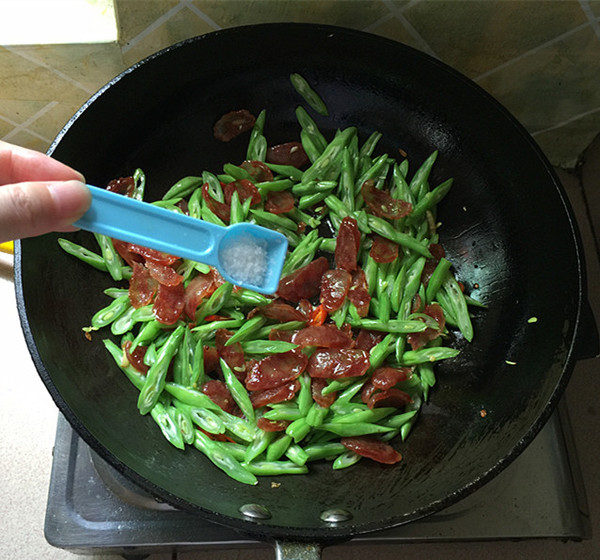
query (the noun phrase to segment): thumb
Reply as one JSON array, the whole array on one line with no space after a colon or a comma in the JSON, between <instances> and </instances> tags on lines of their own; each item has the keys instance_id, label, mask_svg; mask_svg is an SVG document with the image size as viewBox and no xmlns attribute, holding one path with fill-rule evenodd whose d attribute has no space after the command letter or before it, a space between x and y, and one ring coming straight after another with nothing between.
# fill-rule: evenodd
<instances>
[{"instance_id":1,"label":"thumb","mask_svg":"<svg viewBox=\"0 0 600 560\"><path fill-rule=\"evenodd\" d=\"M73 229L70 225L82 216L89 207L91 202L91 194L88 188L82 182L74 180L67 181L43 182L27 182L5 185L0 187L0 241L30 237L53 231L63 231Z\"/></svg>"}]
</instances>

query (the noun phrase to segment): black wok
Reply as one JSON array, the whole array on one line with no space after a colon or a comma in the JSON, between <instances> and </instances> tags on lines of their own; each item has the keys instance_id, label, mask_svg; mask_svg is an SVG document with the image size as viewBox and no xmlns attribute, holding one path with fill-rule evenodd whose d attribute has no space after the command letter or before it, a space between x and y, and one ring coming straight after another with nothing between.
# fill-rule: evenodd
<instances>
[{"instance_id":1,"label":"black wok","mask_svg":"<svg viewBox=\"0 0 600 560\"><path fill-rule=\"evenodd\" d=\"M266 540L330 542L409 522L451 505L495 476L525 448L546 421L562 393L579 352L578 342L593 326L581 320L587 307L583 257L575 222L559 182L538 147L508 112L471 81L439 62L409 47L364 33L318 25L280 24L231 29L202 36L169 48L124 72L95 95L70 121L49 150L54 157L82 171L90 183L101 185L140 166L147 174L150 199L157 199L179 178L206 170L220 171L223 162L242 162L247 142L245 135L226 144L213 139L212 126L217 118L232 109L267 110L266 136L271 144L287 141L299 135L293 109L301 101L288 82L290 72L301 72L322 95L329 108L330 118L315 117L324 132L356 124L363 138L376 129L385 135L379 150L394 154L402 147L415 167L434 149L441 151L431 184L454 176L454 188L439 209L442 240L461 280L472 295L490 306L474 318L476 336L472 345L455 342L464 352L438 369L439 383L407 443L401 446L404 462L393 468L365 461L347 470L333 472L328 464L318 465L311 475L279 478L280 486L273 489L269 477L253 488L235 483L194 450L181 452L168 445L151 419L137 414L135 392L104 350L99 335L88 342L80 330L106 301L102 292L112 281L60 251L54 234L22 241L17 247L16 282L19 308L26 339L40 375L61 411L92 449L132 480L162 500ZM270 511L270 518L253 522L239 512L244 504L258 504ZM324 511L339 508L351 513L351 520L331 524L320 519ZM70 237L93 248L90 234L79 232Z\"/></svg>"}]
</instances>

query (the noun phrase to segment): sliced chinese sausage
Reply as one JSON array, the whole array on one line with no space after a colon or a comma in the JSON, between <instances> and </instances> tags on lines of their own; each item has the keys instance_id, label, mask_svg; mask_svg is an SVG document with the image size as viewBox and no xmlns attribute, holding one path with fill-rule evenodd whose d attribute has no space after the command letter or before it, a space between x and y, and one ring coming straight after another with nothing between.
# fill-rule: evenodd
<instances>
[{"instance_id":1,"label":"sliced chinese sausage","mask_svg":"<svg viewBox=\"0 0 600 560\"><path fill-rule=\"evenodd\" d=\"M128 293L131 304L135 309L142 307L151 303L157 291L159 283L150 275L149 270L141 263L133 262L133 273L129 283L129 288Z\"/></svg>"},{"instance_id":2,"label":"sliced chinese sausage","mask_svg":"<svg viewBox=\"0 0 600 560\"><path fill-rule=\"evenodd\" d=\"M252 311L248 314L248 318L252 318L257 314L259 314L266 318L278 321L282 323L293 321L306 321L305 315L299 310L284 302L275 300Z\"/></svg>"},{"instance_id":3,"label":"sliced chinese sausage","mask_svg":"<svg viewBox=\"0 0 600 560\"><path fill-rule=\"evenodd\" d=\"M417 350L421 348L431 341L440 336L444 330L445 326L445 316L443 310L440 305L436 303L432 303L424 307L423 313L433 318L438 324L439 328L436 329L429 327L424 331L416 333L409 333L407 336L407 341L411 346L413 350Z\"/></svg>"},{"instance_id":4,"label":"sliced chinese sausage","mask_svg":"<svg viewBox=\"0 0 600 560\"><path fill-rule=\"evenodd\" d=\"M395 243L376 234L373 238L373 244L369 253L375 262L380 263L389 263L394 261L398 258L399 250L399 246Z\"/></svg>"},{"instance_id":5,"label":"sliced chinese sausage","mask_svg":"<svg viewBox=\"0 0 600 560\"><path fill-rule=\"evenodd\" d=\"M147 261L151 261L165 265L172 265L179 260L179 257L163 252L140 245L132 243L128 243L127 249L132 253L135 253L143 257Z\"/></svg>"},{"instance_id":6,"label":"sliced chinese sausage","mask_svg":"<svg viewBox=\"0 0 600 560\"><path fill-rule=\"evenodd\" d=\"M349 349L334 350L328 349L319 349L311 355L308 363L307 370L310 376L316 378L326 378L333 379L363 376L370 366L369 355L365 350Z\"/></svg>"},{"instance_id":7,"label":"sliced chinese sausage","mask_svg":"<svg viewBox=\"0 0 600 560\"><path fill-rule=\"evenodd\" d=\"M266 161L270 163L282 165L290 165L299 169L309 163L309 159L301 143L296 141L293 141L269 147L267 151Z\"/></svg>"},{"instance_id":8,"label":"sliced chinese sausage","mask_svg":"<svg viewBox=\"0 0 600 560\"><path fill-rule=\"evenodd\" d=\"M334 259L336 267L351 272L357 269L357 258L360 247L360 234L355 218L345 217L341 222L339 227L334 254Z\"/></svg>"},{"instance_id":9,"label":"sliced chinese sausage","mask_svg":"<svg viewBox=\"0 0 600 560\"><path fill-rule=\"evenodd\" d=\"M347 297L356 308L359 316L364 318L368 314L371 298L365 273L362 269L358 269L353 273L351 285Z\"/></svg>"},{"instance_id":10,"label":"sliced chinese sausage","mask_svg":"<svg viewBox=\"0 0 600 560\"><path fill-rule=\"evenodd\" d=\"M346 299L352 283L352 275L347 271L343 269L327 270L323 275L321 280L320 301L326 311L330 313L340 308Z\"/></svg>"},{"instance_id":11,"label":"sliced chinese sausage","mask_svg":"<svg viewBox=\"0 0 600 560\"><path fill-rule=\"evenodd\" d=\"M311 346L336 349L349 348L353 345L353 340L351 334L342 330L331 324L317 326L309 326L298 331L293 335L292 342L301 348Z\"/></svg>"},{"instance_id":12,"label":"sliced chinese sausage","mask_svg":"<svg viewBox=\"0 0 600 560\"><path fill-rule=\"evenodd\" d=\"M337 392L331 392L324 395L322 394L322 390L328 385L327 380L322 378L315 378L317 377L311 379L311 393L314 401L319 405L324 408L329 408L335 401L337 396Z\"/></svg>"},{"instance_id":13,"label":"sliced chinese sausage","mask_svg":"<svg viewBox=\"0 0 600 560\"><path fill-rule=\"evenodd\" d=\"M237 192L240 202L244 202L249 198L251 198L251 206L254 206L260 203L262 199L260 193L255 185L249 179L239 179L239 180L223 185L223 190L226 204L230 206L234 191Z\"/></svg>"},{"instance_id":14,"label":"sliced chinese sausage","mask_svg":"<svg viewBox=\"0 0 600 560\"><path fill-rule=\"evenodd\" d=\"M287 191L272 191L267 194L265 205L265 210L274 214L283 214L291 211L294 207L295 199L291 192Z\"/></svg>"},{"instance_id":15,"label":"sliced chinese sausage","mask_svg":"<svg viewBox=\"0 0 600 560\"><path fill-rule=\"evenodd\" d=\"M412 210L412 204L402 200L393 198L387 191L376 188L374 180L367 180L362 186L361 191L364 200L373 215L392 220L398 220L408 215Z\"/></svg>"},{"instance_id":16,"label":"sliced chinese sausage","mask_svg":"<svg viewBox=\"0 0 600 560\"><path fill-rule=\"evenodd\" d=\"M175 323L182 314L185 304L185 292L183 284L178 284L174 286L167 286L159 283L155 300L153 306L154 315L159 322L170 325Z\"/></svg>"},{"instance_id":17,"label":"sliced chinese sausage","mask_svg":"<svg viewBox=\"0 0 600 560\"><path fill-rule=\"evenodd\" d=\"M343 437L340 441L346 448L360 455L384 464L394 464L402 461L402 456L390 445L371 436L359 436L357 437Z\"/></svg>"},{"instance_id":18,"label":"sliced chinese sausage","mask_svg":"<svg viewBox=\"0 0 600 560\"><path fill-rule=\"evenodd\" d=\"M192 320L195 318L195 314L198 307L202 301L213 293L219 285L215 274L211 268L211 272L204 274L199 274L193 278L185 288L185 293L184 297L185 301L185 312L188 318Z\"/></svg>"},{"instance_id":19,"label":"sliced chinese sausage","mask_svg":"<svg viewBox=\"0 0 600 560\"><path fill-rule=\"evenodd\" d=\"M388 389L394 387L396 384L406 380L409 376L411 372L411 368L395 368L383 366L376 369L372 374L371 381L375 388L381 390Z\"/></svg>"},{"instance_id":20,"label":"sliced chinese sausage","mask_svg":"<svg viewBox=\"0 0 600 560\"><path fill-rule=\"evenodd\" d=\"M259 417L256 422L258 428L266 432L277 432L284 431L290 423L290 421L276 421L267 419L263 417Z\"/></svg>"},{"instance_id":21,"label":"sliced chinese sausage","mask_svg":"<svg viewBox=\"0 0 600 560\"><path fill-rule=\"evenodd\" d=\"M412 399L409 394L397 388L393 387L382 391L375 391L371 394L366 403L368 408L383 407L393 407L400 408L412 402Z\"/></svg>"},{"instance_id":22,"label":"sliced chinese sausage","mask_svg":"<svg viewBox=\"0 0 600 560\"><path fill-rule=\"evenodd\" d=\"M300 384L296 379L278 386L267 389L254 391L250 393L250 398L253 408L259 408L268 404L272 404L287 401L292 399L300 388Z\"/></svg>"},{"instance_id":23,"label":"sliced chinese sausage","mask_svg":"<svg viewBox=\"0 0 600 560\"><path fill-rule=\"evenodd\" d=\"M249 366L246 376L245 381L246 388L251 391L275 388L296 379L306 368L308 361L308 356L297 350L291 350L286 352L271 355Z\"/></svg>"},{"instance_id":24,"label":"sliced chinese sausage","mask_svg":"<svg viewBox=\"0 0 600 560\"><path fill-rule=\"evenodd\" d=\"M233 412L235 408L235 402L226 385L222 381L216 380L210 380L202 385L201 390L206 395L216 404L222 409L227 412Z\"/></svg>"},{"instance_id":25,"label":"sliced chinese sausage","mask_svg":"<svg viewBox=\"0 0 600 560\"><path fill-rule=\"evenodd\" d=\"M217 120L213 128L213 133L216 139L224 142L228 142L254 126L256 119L249 111L245 109L235 110L227 113Z\"/></svg>"},{"instance_id":26,"label":"sliced chinese sausage","mask_svg":"<svg viewBox=\"0 0 600 560\"><path fill-rule=\"evenodd\" d=\"M277 295L285 300L297 303L303 299L310 299L316 296L319 292L322 276L329 267L329 263L325 257L319 257L307 265L282 278L279 284Z\"/></svg>"},{"instance_id":27,"label":"sliced chinese sausage","mask_svg":"<svg viewBox=\"0 0 600 560\"><path fill-rule=\"evenodd\" d=\"M128 361L134 368L142 373L147 373L149 366L144 363L144 358L147 348L143 346L139 346L132 352L130 352L132 344L132 340L127 340L123 345L126 355Z\"/></svg>"},{"instance_id":28,"label":"sliced chinese sausage","mask_svg":"<svg viewBox=\"0 0 600 560\"><path fill-rule=\"evenodd\" d=\"M146 262L146 266L151 276L161 284L168 286L174 286L183 282L183 276L177 273L172 266L161 264L150 260Z\"/></svg>"},{"instance_id":29,"label":"sliced chinese sausage","mask_svg":"<svg viewBox=\"0 0 600 560\"><path fill-rule=\"evenodd\" d=\"M264 182L268 182L273 180L273 174L269 167L265 163L261 161L253 160L245 160L240 166L248 172L252 178L256 183Z\"/></svg>"},{"instance_id":30,"label":"sliced chinese sausage","mask_svg":"<svg viewBox=\"0 0 600 560\"><path fill-rule=\"evenodd\" d=\"M215 344L218 356L229 366L238 379L243 380L245 376L246 366L246 362L244 353L241 345L238 341L230 345L226 345L227 342L232 335L233 334L225 329L218 329L215 334Z\"/></svg>"},{"instance_id":31,"label":"sliced chinese sausage","mask_svg":"<svg viewBox=\"0 0 600 560\"><path fill-rule=\"evenodd\" d=\"M384 338L384 334L379 331L373 331L365 329L360 329L355 342L355 347L364 350L368 352L375 346Z\"/></svg>"}]
</instances>

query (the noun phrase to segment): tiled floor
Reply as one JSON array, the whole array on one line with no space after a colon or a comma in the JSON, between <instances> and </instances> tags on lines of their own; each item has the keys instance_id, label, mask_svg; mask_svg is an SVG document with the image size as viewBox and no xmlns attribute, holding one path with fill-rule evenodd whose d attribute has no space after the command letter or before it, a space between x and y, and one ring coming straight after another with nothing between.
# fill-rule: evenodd
<instances>
[{"instance_id":1,"label":"tiled floor","mask_svg":"<svg viewBox=\"0 0 600 560\"><path fill-rule=\"evenodd\" d=\"M179 41L209 32L241 25L283 21L328 24L362 30L401 42L440 59L479 84L510 110L536 139L554 165L570 165L600 127L600 89L596 86L600 67L600 2L593 0L534 1L440 0L262 0L115 0L120 40L111 43L10 46L0 41L0 139L44 151L64 124L87 99L110 79L141 59Z\"/></svg>"}]
</instances>

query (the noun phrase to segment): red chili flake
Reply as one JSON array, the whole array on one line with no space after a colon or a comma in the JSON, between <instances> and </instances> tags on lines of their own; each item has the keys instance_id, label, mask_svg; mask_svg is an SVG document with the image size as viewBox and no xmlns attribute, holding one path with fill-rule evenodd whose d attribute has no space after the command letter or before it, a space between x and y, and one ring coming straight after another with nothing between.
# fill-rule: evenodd
<instances>
[{"instance_id":1,"label":"red chili flake","mask_svg":"<svg viewBox=\"0 0 600 560\"><path fill-rule=\"evenodd\" d=\"M328 313L324 306L322 304L314 308L313 312L309 321L309 326L319 326L323 325L326 319L327 319Z\"/></svg>"}]
</instances>

